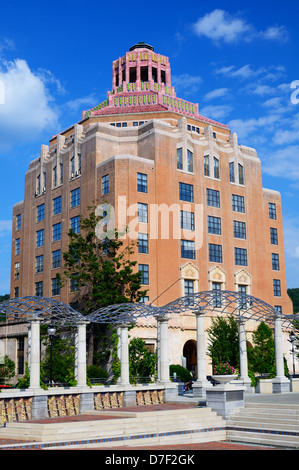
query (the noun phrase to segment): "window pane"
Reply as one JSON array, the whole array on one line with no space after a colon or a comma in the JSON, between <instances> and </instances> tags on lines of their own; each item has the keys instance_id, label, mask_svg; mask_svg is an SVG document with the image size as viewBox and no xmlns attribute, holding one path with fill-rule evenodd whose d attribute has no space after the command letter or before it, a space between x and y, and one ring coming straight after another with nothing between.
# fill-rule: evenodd
<instances>
[{"instance_id":1,"label":"window pane","mask_svg":"<svg viewBox=\"0 0 299 470\"><path fill-rule=\"evenodd\" d=\"M183 163L182 148L178 148L177 151L177 169L178 169L182 170L183 168Z\"/></svg>"},{"instance_id":2,"label":"window pane","mask_svg":"<svg viewBox=\"0 0 299 470\"><path fill-rule=\"evenodd\" d=\"M247 266L247 251L246 249L238 248L235 247L235 265Z\"/></svg>"},{"instance_id":3,"label":"window pane","mask_svg":"<svg viewBox=\"0 0 299 470\"><path fill-rule=\"evenodd\" d=\"M80 205L80 188L76 188L75 190L71 191L71 207L74 207Z\"/></svg>"},{"instance_id":4,"label":"window pane","mask_svg":"<svg viewBox=\"0 0 299 470\"><path fill-rule=\"evenodd\" d=\"M140 192L147 193L147 175L142 173L137 173L137 191Z\"/></svg>"},{"instance_id":5,"label":"window pane","mask_svg":"<svg viewBox=\"0 0 299 470\"><path fill-rule=\"evenodd\" d=\"M193 153L189 150L187 150L187 164L188 172L193 172Z\"/></svg>"},{"instance_id":6,"label":"window pane","mask_svg":"<svg viewBox=\"0 0 299 470\"><path fill-rule=\"evenodd\" d=\"M148 252L148 234L139 233L138 236L138 252L140 253L147 254Z\"/></svg>"},{"instance_id":7,"label":"window pane","mask_svg":"<svg viewBox=\"0 0 299 470\"><path fill-rule=\"evenodd\" d=\"M104 195L109 193L109 174L102 177L102 194Z\"/></svg>"},{"instance_id":8,"label":"window pane","mask_svg":"<svg viewBox=\"0 0 299 470\"><path fill-rule=\"evenodd\" d=\"M184 229L194 231L194 213L192 212L182 211L180 212L181 216L181 229Z\"/></svg>"},{"instance_id":9,"label":"window pane","mask_svg":"<svg viewBox=\"0 0 299 470\"><path fill-rule=\"evenodd\" d=\"M147 223L148 221L148 205L143 203L138 203L138 221L140 222Z\"/></svg>"},{"instance_id":10,"label":"window pane","mask_svg":"<svg viewBox=\"0 0 299 470\"><path fill-rule=\"evenodd\" d=\"M244 197L242 196L232 194L232 210L237 212L241 212L243 213L245 212Z\"/></svg>"},{"instance_id":11,"label":"window pane","mask_svg":"<svg viewBox=\"0 0 299 470\"><path fill-rule=\"evenodd\" d=\"M220 206L220 195L219 191L207 188L207 204L208 206L217 207L219 208Z\"/></svg>"},{"instance_id":12,"label":"window pane","mask_svg":"<svg viewBox=\"0 0 299 470\"><path fill-rule=\"evenodd\" d=\"M184 183L179 183L179 196L180 200L189 202L193 202L193 185L188 184Z\"/></svg>"},{"instance_id":13,"label":"window pane","mask_svg":"<svg viewBox=\"0 0 299 470\"><path fill-rule=\"evenodd\" d=\"M276 204L274 203L269 203L269 218L272 219L276 220Z\"/></svg>"},{"instance_id":14,"label":"window pane","mask_svg":"<svg viewBox=\"0 0 299 470\"><path fill-rule=\"evenodd\" d=\"M219 161L215 156L214 159L214 178L219 179L220 177L219 165Z\"/></svg>"},{"instance_id":15,"label":"window pane","mask_svg":"<svg viewBox=\"0 0 299 470\"><path fill-rule=\"evenodd\" d=\"M58 197L53 199L53 215L55 215L61 213L61 196Z\"/></svg>"},{"instance_id":16,"label":"window pane","mask_svg":"<svg viewBox=\"0 0 299 470\"><path fill-rule=\"evenodd\" d=\"M181 240L181 256L182 258L195 259L195 242L193 241L185 240Z\"/></svg>"},{"instance_id":17,"label":"window pane","mask_svg":"<svg viewBox=\"0 0 299 470\"><path fill-rule=\"evenodd\" d=\"M236 221L232 221L234 222L234 236L235 238L246 239L246 226L245 222Z\"/></svg>"},{"instance_id":18,"label":"window pane","mask_svg":"<svg viewBox=\"0 0 299 470\"><path fill-rule=\"evenodd\" d=\"M209 158L209 157L207 154L205 157L204 155L204 175L206 176L210 176Z\"/></svg>"},{"instance_id":19,"label":"window pane","mask_svg":"<svg viewBox=\"0 0 299 470\"><path fill-rule=\"evenodd\" d=\"M138 267L139 272L141 272L141 284L148 285L149 283L149 266L146 264L139 264Z\"/></svg>"},{"instance_id":20,"label":"window pane","mask_svg":"<svg viewBox=\"0 0 299 470\"><path fill-rule=\"evenodd\" d=\"M208 233L213 234L221 235L221 218L212 216L208 216Z\"/></svg>"},{"instance_id":21,"label":"window pane","mask_svg":"<svg viewBox=\"0 0 299 470\"><path fill-rule=\"evenodd\" d=\"M210 244L209 245L209 261L212 262L218 262L222 263L222 245Z\"/></svg>"}]
</instances>

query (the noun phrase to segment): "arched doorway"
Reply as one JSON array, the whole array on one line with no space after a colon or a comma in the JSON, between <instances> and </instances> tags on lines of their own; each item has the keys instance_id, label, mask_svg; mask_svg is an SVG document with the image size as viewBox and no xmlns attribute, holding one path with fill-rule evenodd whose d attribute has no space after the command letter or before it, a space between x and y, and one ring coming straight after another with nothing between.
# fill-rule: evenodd
<instances>
[{"instance_id":1,"label":"arched doorway","mask_svg":"<svg viewBox=\"0 0 299 470\"><path fill-rule=\"evenodd\" d=\"M193 376L196 376L197 370L197 356L196 341L194 340L189 340L184 344L183 351L183 355L186 359L186 368L191 372L192 372Z\"/></svg>"}]
</instances>

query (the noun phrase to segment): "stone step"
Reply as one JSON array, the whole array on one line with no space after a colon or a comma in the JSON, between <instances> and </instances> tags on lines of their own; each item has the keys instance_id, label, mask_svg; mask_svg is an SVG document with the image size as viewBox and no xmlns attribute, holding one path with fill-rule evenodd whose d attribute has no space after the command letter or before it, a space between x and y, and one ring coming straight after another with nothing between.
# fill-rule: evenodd
<instances>
[{"instance_id":1,"label":"stone step","mask_svg":"<svg viewBox=\"0 0 299 470\"><path fill-rule=\"evenodd\" d=\"M293 436L278 434L270 434L254 432L248 432L239 430L233 431L227 430L227 440L233 442L252 443L250 444L266 445L274 447L295 448L299 448L299 440L298 436Z\"/></svg>"},{"instance_id":2,"label":"stone step","mask_svg":"<svg viewBox=\"0 0 299 470\"><path fill-rule=\"evenodd\" d=\"M281 422L277 422L277 420L270 421L266 422L259 420L249 419L245 421L245 420L235 418L229 421L228 425L233 427L234 426L240 428L260 429L279 430L286 431L295 432L299 433L299 424L293 424L285 421Z\"/></svg>"},{"instance_id":3,"label":"stone step","mask_svg":"<svg viewBox=\"0 0 299 470\"><path fill-rule=\"evenodd\" d=\"M149 412L141 413L136 417L129 417L104 420L83 421L69 422L49 423L19 422L7 423L5 428L0 429L0 438L9 439L9 438L45 442L54 441L81 440L83 435L85 439L98 439L107 437L114 438L123 438L126 436L141 436L145 434L157 434L170 433L174 436L179 433L187 433L192 431L196 434L201 430L206 430L218 428L225 431L225 423L221 417L211 410L203 408L195 411L194 415L187 413L183 410L179 413L173 413L170 411L153 413Z\"/></svg>"}]
</instances>

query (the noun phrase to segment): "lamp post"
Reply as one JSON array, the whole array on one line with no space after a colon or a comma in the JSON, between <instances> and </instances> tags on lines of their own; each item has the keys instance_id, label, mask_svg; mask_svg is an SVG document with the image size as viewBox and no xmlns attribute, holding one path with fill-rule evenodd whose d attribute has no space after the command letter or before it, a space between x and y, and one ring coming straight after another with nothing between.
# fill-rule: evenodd
<instances>
[{"instance_id":1,"label":"lamp post","mask_svg":"<svg viewBox=\"0 0 299 470\"><path fill-rule=\"evenodd\" d=\"M295 336L294 332L291 332L289 336L289 342L291 343L292 347L293 364L293 377L295 374L295 354L294 343L296 339L296 334Z\"/></svg>"},{"instance_id":2,"label":"lamp post","mask_svg":"<svg viewBox=\"0 0 299 470\"><path fill-rule=\"evenodd\" d=\"M48 328L48 333L50 340L50 384L52 384L53 380L53 342L56 331L55 327L51 325Z\"/></svg>"}]
</instances>

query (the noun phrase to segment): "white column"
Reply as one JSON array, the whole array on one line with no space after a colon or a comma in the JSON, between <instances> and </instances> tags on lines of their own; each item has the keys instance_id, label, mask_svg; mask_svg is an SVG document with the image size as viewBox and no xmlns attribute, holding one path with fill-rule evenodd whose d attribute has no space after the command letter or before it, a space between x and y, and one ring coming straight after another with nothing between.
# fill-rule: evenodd
<instances>
[{"instance_id":1,"label":"white column","mask_svg":"<svg viewBox=\"0 0 299 470\"><path fill-rule=\"evenodd\" d=\"M159 374L159 382L166 383L170 383L169 370L169 350L168 329L168 325L169 317L165 316L158 316L157 318L159 334L158 340L159 360L159 368L158 366Z\"/></svg>"},{"instance_id":2,"label":"white column","mask_svg":"<svg viewBox=\"0 0 299 470\"><path fill-rule=\"evenodd\" d=\"M206 346L205 339L204 316L204 312L200 309L196 312L196 317L197 339L197 378L196 382L199 384L210 385L206 377Z\"/></svg>"},{"instance_id":3,"label":"white column","mask_svg":"<svg viewBox=\"0 0 299 470\"><path fill-rule=\"evenodd\" d=\"M87 322L78 322L77 343L77 362L76 366L77 380L77 386L86 386L86 332L86 328Z\"/></svg>"},{"instance_id":4,"label":"white column","mask_svg":"<svg viewBox=\"0 0 299 470\"><path fill-rule=\"evenodd\" d=\"M30 360L30 389L40 389L40 319L34 319L30 322L31 324L31 337Z\"/></svg>"},{"instance_id":5,"label":"white column","mask_svg":"<svg viewBox=\"0 0 299 470\"><path fill-rule=\"evenodd\" d=\"M128 334L128 325L123 323L120 327L121 352L120 356L121 366L121 371L120 384L124 385L128 385L129 383L129 355Z\"/></svg>"},{"instance_id":6,"label":"white column","mask_svg":"<svg viewBox=\"0 0 299 470\"><path fill-rule=\"evenodd\" d=\"M283 344L282 331L282 318L280 315L276 315L274 322L274 337L275 349L276 371L276 377L272 380L273 386L273 393L278 393L290 391L289 389L290 385L289 384L289 380L285 377L284 370Z\"/></svg>"},{"instance_id":7,"label":"white column","mask_svg":"<svg viewBox=\"0 0 299 470\"><path fill-rule=\"evenodd\" d=\"M248 375L248 366L247 349L246 334L245 325L245 321L242 317L239 320L239 346L240 368L240 381L241 381L245 384L251 384L251 381Z\"/></svg>"}]
</instances>

